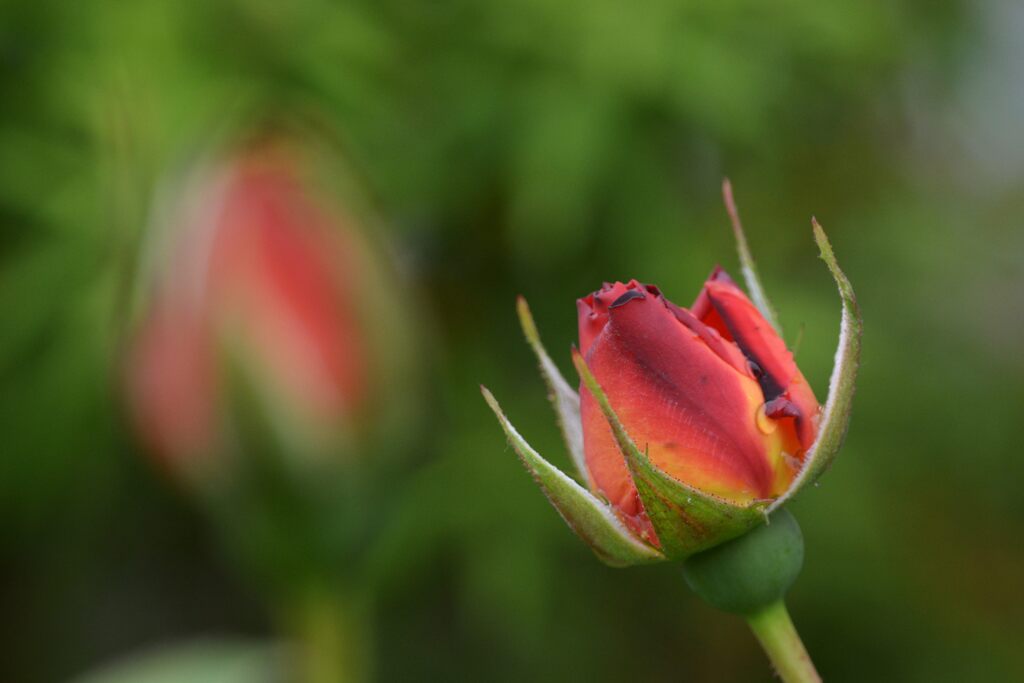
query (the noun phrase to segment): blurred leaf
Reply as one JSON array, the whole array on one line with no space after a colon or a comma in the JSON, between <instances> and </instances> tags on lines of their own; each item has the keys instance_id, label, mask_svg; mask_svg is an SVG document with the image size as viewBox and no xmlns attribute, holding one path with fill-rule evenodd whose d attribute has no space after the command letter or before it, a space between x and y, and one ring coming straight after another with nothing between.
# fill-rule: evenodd
<instances>
[{"instance_id":1,"label":"blurred leaf","mask_svg":"<svg viewBox=\"0 0 1024 683\"><path fill-rule=\"evenodd\" d=\"M285 681L281 646L233 640L204 640L189 643L163 646L145 653L132 655L97 671L75 679L76 683L281 683Z\"/></svg>"}]
</instances>

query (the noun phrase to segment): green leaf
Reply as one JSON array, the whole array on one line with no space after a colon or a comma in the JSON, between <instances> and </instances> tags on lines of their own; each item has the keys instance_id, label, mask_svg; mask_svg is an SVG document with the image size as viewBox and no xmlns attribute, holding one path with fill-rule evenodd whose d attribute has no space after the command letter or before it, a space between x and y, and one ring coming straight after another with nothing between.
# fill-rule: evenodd
<instances>
[{"instance_id":1,"label":"green leaf","mask_svg":"<svg viewBox=\"0 0 1024 683\"><path fill-rule=\"evenodd\" d=\"M251 642L239 639L204 639L195 641L169 644L126 656L122 659L76 679L77 683L270 683L286 679L286 652L283 644L271 642Z\"/></svg>"},{"instance_id":2,"label":"green leaf","mask_svg":"<svg viewBox=\"0 0 1024 683\"><path fill-rule=\"evenodd\" d=\"M684 558L742 534L764 521L765 501L757 501L747 506L738 506L724 499L702 491L672 477L655 466L646 455L638 449L612 408L607 398L577 349L573 354L573 360L584 384L597 401L609 424L629 468L647 514L653 525L664 554L671 559Z\"/></svg>"},{"instance_id":3,"label":"green leaf","mask_svg":"<svg viewBox=\"0 0 1024 683\"><path fill-rule=\"evenodd\" d=\"M811 219L815 239L819 247L821 258L825 261L837 284L842 302L842 311L840 336L829 386L829 393L821 418L817 439L808 451L803 467L787 491L770 506L769 511L776 509L792 498L805 486L816 481L826 471L842 445L849 423L861 351L862 321L860 310L851 284L837 263L832 247L826 235L816 219Z\"/></svg>"},{"instance_id":4,"label":"green leaf","mask_svg":"<svg viewBox=\"0 0 1024 683\"><path fill-rule=\"evenodd\" d=\"M741 223L733 196L731 183L726 177L723 181L723 199L730 218L735 239L743 277L751 299L764 317L772 326L778 334L782 337L782 330L775 312L767 296L762 284Z\"/></svg>"},{"instance_id":5,"label":"green leaf","mask_svg":"<svg viewBox=\"0 0 1024 683\"><path fill-rule=\"evenodd\" d=\"M481 386L482 394L498 419L514 450L549 500L572 530L589 545L599 559L610 566L618 567L655 562L666 559L663 555L631 534L616 516L610 507L540 456L513 427L490 392Z\"/></svg>"},{"instance_id":6,"label":"green leaf","mask_svg":"<svg viewBox=\"0 0 1024 683\"><path fill-rule=\"evenodd\" d=\"M556 411L563 437L579 478L589 489L594 487L585 463L579 396L565 379L542 345L538 331L525 298L520 296L517 300L517 310L524 335L538 359L541 372L549 391L549 398Z\"/></svg>"}]
</instances>

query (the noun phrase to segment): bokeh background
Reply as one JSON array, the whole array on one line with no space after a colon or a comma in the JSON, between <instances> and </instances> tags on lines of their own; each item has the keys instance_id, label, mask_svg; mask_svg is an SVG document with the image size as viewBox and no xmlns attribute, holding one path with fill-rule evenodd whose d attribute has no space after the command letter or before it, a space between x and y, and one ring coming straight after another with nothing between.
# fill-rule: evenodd
<instances>
[{"instance_id":1,"label":"bokeh background","mask_svg":"<svg viewBox=\"0 0 1024 683\"><path fill-rule=\"evenodd\" d=\"M310 111L337 134L376 211L423 321L415 352L428 384L416 466L403 478L375 571L381 597L374 629L379 681L770 681L767 663L741 620L712 611L689 594L676 566L606 569L566 528L519 465L477 390L486 382L525 436L555 463L567 464L550 408L514 315L514 295L527 296L548 347L568 374L577 298L606 280L637 277L686 306L715 262L735 270L735 254L720 198L722 176L731 177L753 249L790 340L801 335L797 358L823 398L838 330L838 295L811 242L810 215L822 221L860 297L866 328L862 374L848 444L827 478L793 504L808 543L805 571L790 595L791 612L827 681L1024 681L1024 503L1020 429L1024 405L1024 6L1014 0L661 1L632 5L615 0L206 2L7 1L0 11L0 680L62 681L131 654L201 637L260 643L274 634L272 614L254 585L240 574L188 497L153 469L132 435L112 381L132 259L161 176L205 137L252 112Z\"/></svg>"}]
</instances>

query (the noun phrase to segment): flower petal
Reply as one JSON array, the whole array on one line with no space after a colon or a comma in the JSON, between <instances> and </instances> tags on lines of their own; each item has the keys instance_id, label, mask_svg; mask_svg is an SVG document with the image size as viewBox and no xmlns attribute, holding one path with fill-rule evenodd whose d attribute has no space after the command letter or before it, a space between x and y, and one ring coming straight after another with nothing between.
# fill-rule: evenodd
<instances>
[{"instance_id":1,"label":"flower petal","mask_svg":"<svg viewBox=\"0 0 1024 683\"><path fill-rule=\"evenodd\" d=\"M601 289L587 296L577 300L580 348L582 353L586 354L594 340L600 335L609 319L609 312L612 306L620 304L633 297L643 297L647 292L659 294L655 286L645 286L634 279L626 284L620 282L612 283L604 283Z\"/></svg>"},{"instance_id":2,"label":"flower petal","mask_svg":"<svg viewBox=\"0 0 1024 683\"><path fill-rule=\"evenodd\" d=\"M646 291L644 296L623 295L607 309L608 322L586 353L586 362L602 385L628 433L659 469L697 489L739 502L772 497L787 487L791 476L783 477L779 488L776 475L777 466L789 467L773 458L781 452L781 439L769 422L757 417L764 400L756 381L745 367L741 371L714 352L700 335L681 323L660 294L634 288L629 291ZM588 469L599 488L641 534L642 508L622 456L600 408L585 389L581 388L581 408Z\"/></svg>"},{"instance_id":3,"label":"flower petal","mask_svg":"<svg viewBox=\"0 0 1024 683\"><path fill-rule=\"evenodd\" d=\"M645 510L656 533L662 551L671 559L683 558L743 534L763 521L767 501L757 500L745 505L737 505L725 499L706 493L675 478L655 465L647 455L641 452L612 408L606 395L580 353L575 350L573 359L582 381L607 421L635 482Z\"/></svg>"},{"instance_id":4,"label":"flower petal","mask_svg":"<svg viewBox=\"0 0 1024 683\"><path fill-rule=\"evenodd\" d=\"M719 331L725 338L735 341L745 356L757 366L755 372L767 403L782 399L773 406L776 410L772 416L778 419L792 418L792 422L785 427L796 437L787 446L787 450L797 457L801 456L813 442L817 431L818 402L782 339L753 303L721 268L716 268L708 279L692 310L701 321Z\"/></svg>"}]
</instances>

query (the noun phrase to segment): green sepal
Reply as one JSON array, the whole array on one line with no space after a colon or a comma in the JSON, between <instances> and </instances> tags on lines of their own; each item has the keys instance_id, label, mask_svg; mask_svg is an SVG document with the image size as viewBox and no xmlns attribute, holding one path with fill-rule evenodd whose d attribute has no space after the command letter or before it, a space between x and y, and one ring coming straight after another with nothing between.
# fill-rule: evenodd
<instances>
[{"instance_id":1,"label":"green sepal","mask_svg":"<svg viewBox=\"0 0 1024 683\"><path fill-rule=\"evenodd\" d=\"M861 352L862 322L860 310L851 284L839 266L828 238L815 218L811 220L815 239L819 247L821 258L825 261L837 284L842 302L842 310L840 336L829 386L829 393L820 419L818 435L813 445L809 448L802 468L787 491L772 503L769 512L778 508L794 497L801 489L814 482L825 472L840 449L848 428Z\"/></svg>"},{"instance_id":2,"label":"green sepal","mask_svg":"<svg viewBox=\"0 0 1024 683\"><path fill-rule=\"evenodd\" d=\"M657 562L666 559L664 555L632 534L616 516L610 506L600 500L570 477L544 459L526 442L509 421L493 396L486 388L481 387L482 394L495 414L515 452L541 488L545 495L571 529L588 544L599 559L609 566L618 567Z\"/></svg>"},{"instance_id":3,"label":"green sepal","mask_svg":"<svg viewBox=\"0 0 1024 683\"><path fill-rule=\"evenodd\" d=\"M612 408L607 397L589 369L578 349L573 351L573 361L587 390L593 395L609 424L630 471L646 513L652 523L663 553L670 559L684 558L743 534L763 522L767 501L756 501L746 506L741 506L693 487L672 477L653 464L647 456L639 450Z\"/></svg>"},{"instance_id":4,"label":"green sepal","mask_svg":"<svg viewBox=\"0 0 1024 683\"><path fill-rule=\"evenodd\" d=\"M560 428L568 451L575 467L577 476L588 488L592 488L592 481L585 463L579 396L575 390L570 386L544 348L535 323L525 298L521 296L517 300L517 311L524 334L531 348L537 357L542 375L548 387L549 398L556 412Z\"/></svg>"},{"instance_id":5,"label":"green sepal","mask_svg":"<svg viewBox=\"0 0 1024 683\"><path fill-rule=\"evenodd\" d=\"M751 299L762 315L772 326L778 334L782 337L782 330L774 309L769 300L762 284L740 220L737 207L734 200L730 181L726 177L722 185L723 198L732 226L742 273L748 291Z\"/></svg>"}]
</instances>

